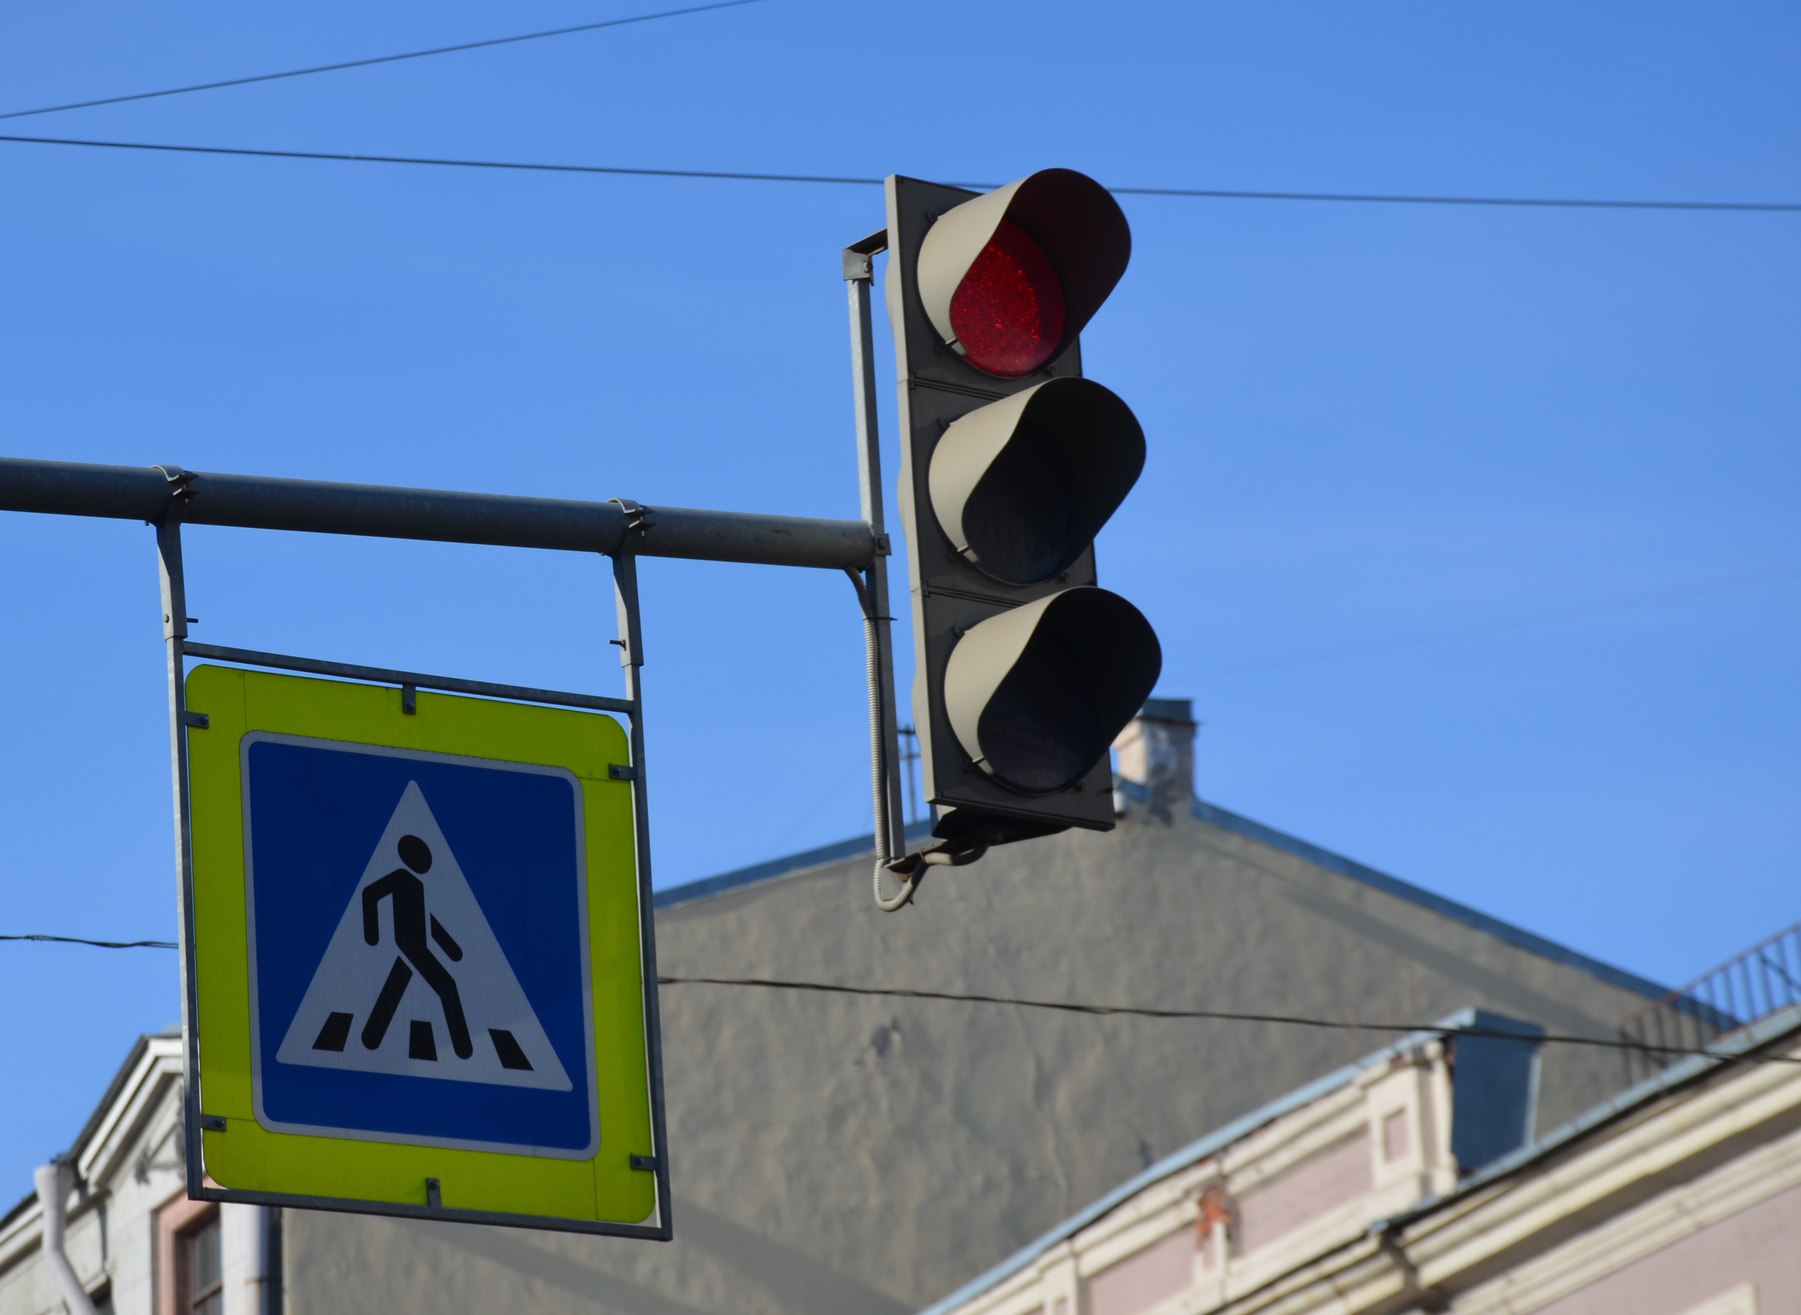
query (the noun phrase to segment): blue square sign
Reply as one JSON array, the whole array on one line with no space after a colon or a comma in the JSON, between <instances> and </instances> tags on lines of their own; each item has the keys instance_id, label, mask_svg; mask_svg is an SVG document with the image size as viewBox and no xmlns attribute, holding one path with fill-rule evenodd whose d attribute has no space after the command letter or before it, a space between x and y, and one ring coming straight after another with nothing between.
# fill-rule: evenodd
<instances>
[{"instance_id":1,"label":"blue square sign","mask_svg":"<svg viewBox=\"0 0 1801 1315\"><path fill-rule=\"evenodd\" d=\"M243 754L254 1094L257 1120L270 1130L581 1158L594 1154L597 1137L579 785L568 770L258 732L244 737Z\"/></svg>"}]
</instances>

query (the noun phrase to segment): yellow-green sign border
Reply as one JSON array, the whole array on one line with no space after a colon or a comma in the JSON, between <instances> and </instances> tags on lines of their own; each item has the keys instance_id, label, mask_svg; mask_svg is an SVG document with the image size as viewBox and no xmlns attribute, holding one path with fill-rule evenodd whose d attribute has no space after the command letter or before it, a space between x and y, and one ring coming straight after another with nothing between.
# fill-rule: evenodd
<instances>
[{"instance_id":1,"label":"yellow-green sign border","mask_svg":"<svg viewBox=\"0 0 1801 1315\"><path fill-rule=\"evenodd\" d=\"M194 935L189 945L197 1021L201 1140L209 1198L659 1237L657 1151L653 1141L643 951L650 931L638 888L632 785L608 770L630 760L625 731L611 716L420 691L409 714L396 688L201 665L188 674L186 689L187 726ZM605 1064L606 1080L595 1084L601 1143L592 1158L576 1160L273 1131L255 1121L252 1091L241 742L255 732L560 768L580 781L585 823L594 1054L625 1061Z\"/></svg>"}]
</instances>

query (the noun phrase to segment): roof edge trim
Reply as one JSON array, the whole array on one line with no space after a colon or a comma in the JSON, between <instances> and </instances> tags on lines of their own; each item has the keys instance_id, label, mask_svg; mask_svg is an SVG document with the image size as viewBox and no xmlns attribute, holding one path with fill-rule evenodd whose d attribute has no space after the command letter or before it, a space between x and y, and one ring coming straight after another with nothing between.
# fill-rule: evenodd
<instances>
[{"instance_id":1,"label":"roof edge trim","mask_svg":"<svg viewBox=\"0 0 1801 1315\"><path fill-rule=\"evenodd\" d=\"M1288 854L1485 933L1514 946L1581 971L1648 1000L1662 1000L1673 993L1670 987L1604 962L1508 922L1196 797L1190 804L1191 817ZM873 838L858 836L655 891L652 906L659 912L873 852ZM1145 785L1116 778L1114 788L1140 803L1149 796ZM925 820L908 825L905 837L910 844L931 839L931 821Z\"/></svg>"},{"instance_id":2,"label":"roof edge trim","mask_svg":"<svg viewBox=\"0 0 1801 1315\"><path fill-rule=\"evenodd\" d=\"M1801 1005L1791 1005L1709 1045L1705 1051L1677 1060L1669 1066L1488 1165L1458 1184L1454 1191L1421 1202L1403 1212L1372 1224L1369 1232L1405 1227L1539 1160L1550 1158L1635 1110L1720 1071L1738 1068L1745 1055L1801 1035Z\"/></svg>"},{"instance_id":3,"label":"roof edge trim","mask_svg":"<svg viewBox=\"0 0 1801 1315\"><path fill-rule=\"evenodd\" d=\"M1673 993L1669 987L1604 962L1485 913L1197 798L1191 805L1191 815L1218 828L1282 851L1495 937L1515 946L1587 973L1613 985L1652 1000L1661 1000Z\"/></svg>"},{"instance_id":4,"label":"roof edge trim","mask_svg":"<svg viewBox=\"0 0 1801 1315\"><path fill-rule=\"evenodd\" d=\"M653 892L653 909L669 909L861 855L874 855L874 836L859 836ZM904 836L909 844L930 839L932 823L927 820L909 824Z\"/></svg>"}]
</instances>

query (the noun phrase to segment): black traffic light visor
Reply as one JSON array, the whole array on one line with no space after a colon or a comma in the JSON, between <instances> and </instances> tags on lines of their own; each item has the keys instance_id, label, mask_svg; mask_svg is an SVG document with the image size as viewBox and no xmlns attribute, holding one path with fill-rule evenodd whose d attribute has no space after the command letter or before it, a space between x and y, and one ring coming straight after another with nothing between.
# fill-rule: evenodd
<instances>
[{"instance_id":1,"label":"black traffic light visor","mask_svg":"<svg viewBox=\"0 0 1801 1315\"><path fill-rule=\"evenodd\" d=\"M1120 505L1142 471L1146 450L1142 428L1125 403L1103 385L1077 376L1054 379L964 415L950 425L930 455L929 488L934 515L957 551L990 577L1013 586L1038 583L1056 576L1074 561Z\"/></svg>"}]
</instances>

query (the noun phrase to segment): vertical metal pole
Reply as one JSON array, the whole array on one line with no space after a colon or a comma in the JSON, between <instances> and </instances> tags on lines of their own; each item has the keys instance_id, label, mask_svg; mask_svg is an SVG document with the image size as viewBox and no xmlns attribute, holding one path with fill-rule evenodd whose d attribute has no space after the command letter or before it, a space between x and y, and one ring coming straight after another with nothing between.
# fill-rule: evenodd
<instances>
[{"instance_id":1,"label":"vertical metal pole","mask_svg":"<svg viewBox=\"0 0 1801 1315\"><path fill-rule=\"evenodd\" d=\"M199 1123L200 1105L191 830L184 672L184 645L188 625L179 519L171 512L156 524L163 626L169 687L178 911L182 972L181 985L183 1046L185 1077L184 1108L184 1150L189 1196L194 1196L203 1184L203 1162Z\"/></svg>"},{"instance_id":2,"label":"vertical metal pole","mask_svg":"<svg viewBox=\"0 0 1801 1315\"><path fill-rule=\"evenodd\" d=\"M642 991L645 1010L646 1042L657 1187L658 1221L666 1232L674 1231L670 1193L670 1157L666 1134L657 960L655 944L643 702L640 672L644 659L635 554L630 536L625 546L611 558L618 620L618 636L627 697L632 703L629 734L633 783L635 830L644 981Z\"/></svg>"},{"instance_id":3,"label":"vertical metal pole","mask_svg":"<svg viewBox=\"0 0 1801 1315\"><path fill-rule=\"evenodd\" d=\"M894 671L887 566L889 547L885 528L874 367L870 299L874 254L886 248L885 231L843 250L843 270L848 292L852 367L861 509L878 546L865 575L867 598L875 623L880 689L881 723L877 750L884 765L887 831L885 852L892 857L906 854L906 819L901 807L899 734L895 709Z\"/></svg>"}]
</instances>

